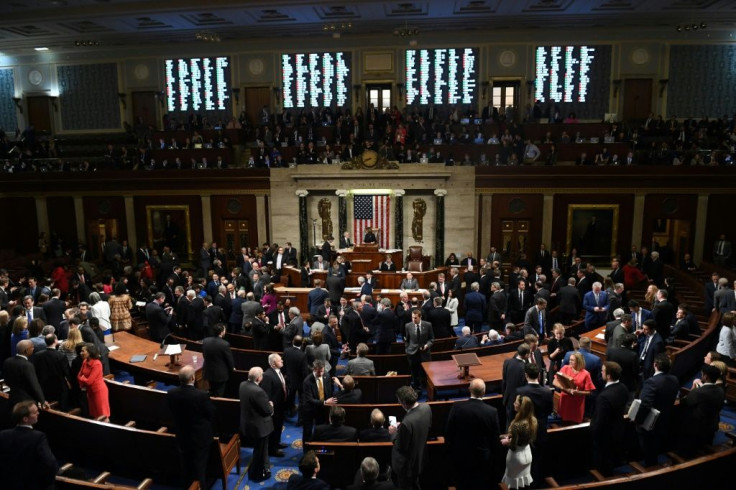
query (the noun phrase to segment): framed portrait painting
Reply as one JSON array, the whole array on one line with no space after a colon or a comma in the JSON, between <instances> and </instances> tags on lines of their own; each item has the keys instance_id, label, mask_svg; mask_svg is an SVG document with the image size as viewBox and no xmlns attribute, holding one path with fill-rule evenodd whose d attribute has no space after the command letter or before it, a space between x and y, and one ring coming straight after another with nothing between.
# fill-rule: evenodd
<instances>
[{"instance_id":1,"label":"framed portrait painting","mask_svg":"<svg viewBox=\"0 0 736 490\"><path fill-rule=\"evenodd\" d=\"M588 258L609 259L617 252L617 242L619 218L619 205L597 204L572 204L568 206L567 229L567 250L577 249L579 255Z\"/></svg>"}]
</instances>

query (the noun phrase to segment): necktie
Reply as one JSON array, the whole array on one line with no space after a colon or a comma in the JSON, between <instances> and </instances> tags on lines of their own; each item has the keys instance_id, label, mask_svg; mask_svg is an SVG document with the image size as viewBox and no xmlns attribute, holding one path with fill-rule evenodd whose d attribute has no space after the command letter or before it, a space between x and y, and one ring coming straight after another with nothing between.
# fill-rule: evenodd
<instances>
[{"instance_id":1,"label":"necktie","mask_svg":"<svg viewBox=\"0 0 736 490\"><path fill-rule=\"evenodd\" d=\"M420 326L418 323L416 326L416 329L417 343L419 343L420 331Z\"/></svg>"},{"instance_id":2,"label":"necktie","mask_svg":"<svg viewBox=\"0 0 736 490\"><path fill-rule=\"evenodd\" d=\"M559 268L558 267L557 262L557 258L553 258L553 263L552 265L553 269Z\"/></svg>"},{"instance_id":3,"label":"necktie","mask_svg":"<svg viewBox=\"0 0 736 490\"><path fill-rule=\"evenodd\" d=\"M278 374L279 378L281 382L283 391L285 396L287 395L287 391L286 387L285 380L280 370L279 369Z\"/></svg>"},{"instance_id":4,"label":"necktie","mask_svg":"<svg viewBox=\"0 0 736 490\"><path fill-rule=\"evenodd\" d=\"M283 326L285 323L284 313L282 311L279 315L279 325Z\"/></svg>"},{"instance_id":5,"label":"necktie","mask_svg":"<svg viewBox=\"0 0 736 490\"><path fill-rule=\"evenodd\" d=\"M33 319L32 314L32 310L30 309L28 310L27 311L27 319L29 324L31 323Z\"/></svg>"},{"instance_id":6,"label":"necktie","mask_svg":"<svg viewBox=\"0 0 736 490\"><path fill-rule=\"evenodd\" d=\"M519 299L520 305L524 306L523 305L523 291L520 291L519 294Z\"/></svg>"},{"instance_id":7,"label":"necktie","mask_svg":"<svg viewBox=\"0 0 736 490\"><path fill-rule=\"evenodd\" d=\"M544 336L544 332L543 317L542 311L539 311L539 328L540 336Z\"/></svg>"},{"instance_id":8,"label":"necktie","mask_svg":"<svg viewBox=\"0 0 736 490\"><path fill-rule=\"evenodd\" d=\"M641 360L644 360L646 356L649 345L651 338L651 336L648 336L644 348L641 355Z\"/></svg>"},{"instance_id":9,"label":"necktie","mask_svg":"<svg viewBox=\"0 0 736 490\"><path fill-rule=\"evenodd\" d=\"M595 300L597 307L599 304L599 296L596 292L595 296Z\"/></svg>"},{"instance_id":10,"label":"necktie","mask_svg":"<svg viewBox=\"0 0 736 490\"><path fill-rule=\"evenodd\" d=\"M320 401L324 401L325 397L324 393L324 389L321 376L317 378L317 382L319 397Z\"/></svg>"},{"instance_id":11,"label":"necktie","mask_svg":"<svg viewBox=\"0 0 736 490\"><path fill-rule=\"evenodd\" d=\"M718 254L721 255L723 255L724 249L724 242L725 241L721 240L719 246Z\"/></svg>"}]
</instances>

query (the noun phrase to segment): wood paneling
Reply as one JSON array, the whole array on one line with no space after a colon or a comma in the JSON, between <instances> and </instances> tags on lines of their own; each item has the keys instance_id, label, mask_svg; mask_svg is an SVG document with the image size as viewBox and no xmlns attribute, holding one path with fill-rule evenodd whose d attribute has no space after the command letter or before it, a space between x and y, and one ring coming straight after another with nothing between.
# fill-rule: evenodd
<instances>
[{"instance_id":1,"label":"wood paneling","mask_svg":"<svg viewBox=\"0 0 736 490\"><path fill-rule=\"evenodd\" d=\"M225 246L225 240L223 224L225 220L248 221L248 236L249 242L248 246L254 247L258 247L258 230L257 207L256 196L252 195L219 195L211 197L211 216L213 229L212 236L219 246ZM236 250L233 252L237 253L240 251Z\"/></svg>"},{"instance_id":2,"label":"wood paneling","mask_svg":"<svg viewBox=\"0 0 736 490\"><path fill-rule=\"evenodd\" d=\"M21 254L36 253L38 250L38 223L36 213L36 206L34 198L15 197L0 199L0 206L10 214L0 221L0 234L3 238L0 249L13 250L17 253Z\"/></svg>"},{"instance_id":3,"label":"wood paneling","mask_svg":"<svg viewBox=\"0 0 736 490\"><path fill-rule=\"evenodd\" d=\"M47 198L47 213L49 225L49 229L51 233L57 233L63 240L65 244L70 245L77 240L76 232L77 220L75 213L73 196L54 196Z\"/></svg>"},{"instance_id":4,"label":"wood paneling","mask_svg":"<svg viewBox=\"0 0 736 490\"><path fill-rule=\"evenodd\" d=\"M697 195L693 194L669 194L661 195L657 194L647 196L645 200L644 219L642 227L642 245L646 245L651 244L654 224L656 219L684 220L691 222L693 231L696 220L697 204ZM691 238L690 249L692 251L692 236Z\"/></svg>"},{"instance_id":5,"label":"wood paneling","mask_svg":"<svg viewBox=\"0 0 736 490\"><path fill-rule=\"evenodd\" d=\"M500 253L503 249L502 228L502 221L509 220L529 220L529 232L527 246L527 253L532 260L534 251L538 250L541 242L542 234L543 202L543 194L496 194L492 196L491 229L491 246L495 246ZM479 251L479 257L486 257L491 249Z\"/></svg>"},{"instance_id":6,"label":"wood paneling","mask_svg":"<svg viewBox=\"0 0 736 490\"><path fill-rule=\"evenodd\" d=\"M631 236L634 205L634 194L592 194L558 194L554 196L553 212L552 247L567 254L568 250L566 251L568 206L572 204L580 205L593 204L619 205L619 218L617 240L617 251L628 251L631 247Z\"/></svg>"},{"instance_id":7,"label":"wood paneling","mask_svg":"<svg viewBox=\"0 0 736 490\"><path fill-rule=\"evenodd\" d=\"M176 195L174 196L143 196L134 198L134 210L136 234L140 243L146 242L148 233L147 228L147 223L146 206L189 206L189 214L191 237L191 243L192 251L199 250L204 239L202 212L202 204L201 197L197 195ZM186 246L185 242L186 238L182 236L182 250ZM179 257L183 261L189 258Z\"/></svg>"},{"instance_id":8,"label":"wood paneling","mask_svg":"<svg viewBox=\"0 0 736 490\"><path fill-rule=\"evenodd\" d=\"M726 234L727 239L733 243L736 242L736 221L734 218L734 194L711 194L708 199L707 219L703 252L703 259L707 261L713 261L712 255L714 244L718 239L721 234Z\"/></svg>"}]
</instances>

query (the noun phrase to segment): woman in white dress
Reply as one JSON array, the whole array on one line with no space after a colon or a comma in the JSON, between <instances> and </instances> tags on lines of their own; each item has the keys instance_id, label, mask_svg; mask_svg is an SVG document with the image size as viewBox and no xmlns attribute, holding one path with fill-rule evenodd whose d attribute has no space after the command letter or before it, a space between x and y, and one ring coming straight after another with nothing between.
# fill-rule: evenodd
<instances>
[{"instance_id":1,"label":"woman in white dress","mask_svg":"<svg viewBox=\"0 0 736 490\"><path fill-rule=\"evenodd\" d=\"M452 289L449 289L445 308L450 311L451 315L451 326L453 329L459 324L458 311L457 313L459 303L458 299L454 297Z\"/></svg>"},{"instance_id":2,"label":"woman in white dress","mask_svg":"<svg viewBox=\"0 0 736 490\"><path fill-rule=\"evenodd\" d=\"M530 397L518 395L514 403L514 407L517 413L509 428L509 433L502 437L501 443L509 448L506 459L506 469L502 481L510 489L529 487L533 481L531 474L532 455L530 445L535 440L537 429L537 421L534 415L534 406Z\"/></svg>"},{"instance_id":3,"label":"woman in white dress","mask_svg":"<svg viewBox=\"0 0 736 490\"><path fill-rule=\"evenodd\" d=\"M101 331L105 332L109 331L112 327L110 319L111 313L110 304L106 301L101 301L100 293L94 292L89 295L90 310L89 311L91 316L99 319L99 326Z\"/></svg>"}]
</instances>

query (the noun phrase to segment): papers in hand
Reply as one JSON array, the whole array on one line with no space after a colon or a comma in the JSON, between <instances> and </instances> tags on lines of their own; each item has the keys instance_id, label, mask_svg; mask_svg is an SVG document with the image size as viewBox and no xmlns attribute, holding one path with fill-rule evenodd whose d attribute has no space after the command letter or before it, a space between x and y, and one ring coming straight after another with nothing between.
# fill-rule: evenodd
<instances>
[{"instance_id":1,"label":"papers in hand","mask_svg":"<svg viewBox=\"0 0 736 490\"><path fill-rule=\"evenodd\" d=\"M600 333L596 335L595 338L603 340L605 339L605 337L604 333Z\"/></svg>"},{"instance_id":2,"label":"papers in hand","mask_svg":"<svg viewBox=\"0 0 736 490\"><path fill-rule=\"evenodd\" d=\"M660 411L655 408L651 408L649 412L641 423L639 424L644 430L651 431L654 427L658 418ZM629 410L628 414L628 418L631 420L636 421L638 413L641 408L641 400L635 399L632 403Z\"/></svg>"},{"instance_id":3,"label":"papers in hand","mask_svg":"<svg viewBox=\"0 0 736 490\"><path fill-rule=\"evenodd\" d=\"M135 304L135 306L140 307L144 307L146 306L146 302L144 301L137 301Z\"/></svg>"},{"instance_id":4,"label":"papers in hand","mask_svg":"<svg viewBox=\"0 0 736 490\"><path fill-rule=\"evenodd\" d=\"M182 353L181 345L179 344L168 344L164 352L164 355L177 355Z\"/></svg>"}]
</instances>

